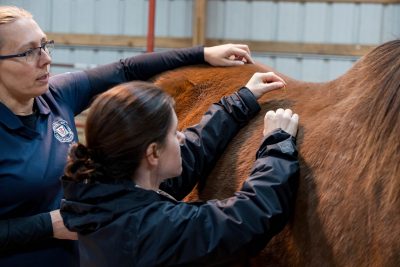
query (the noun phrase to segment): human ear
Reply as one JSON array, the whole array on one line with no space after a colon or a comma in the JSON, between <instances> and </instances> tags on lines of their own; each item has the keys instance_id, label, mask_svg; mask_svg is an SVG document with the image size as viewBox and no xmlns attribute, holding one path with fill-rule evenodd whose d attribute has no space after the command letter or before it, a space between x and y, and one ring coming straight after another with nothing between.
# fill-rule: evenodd
<instances>
[{"instance_id":1,"label":"human ear","mask_svg":"<svg viewBox=\"0 0 400 267\"><path fill-rule=\"evenodd\" d=\"M146 158L150 165L156 165L158 164L159 156L159 149L156 143L154 142L150 144L149 144L146 150Z\"/></svg>"}]
</instances>

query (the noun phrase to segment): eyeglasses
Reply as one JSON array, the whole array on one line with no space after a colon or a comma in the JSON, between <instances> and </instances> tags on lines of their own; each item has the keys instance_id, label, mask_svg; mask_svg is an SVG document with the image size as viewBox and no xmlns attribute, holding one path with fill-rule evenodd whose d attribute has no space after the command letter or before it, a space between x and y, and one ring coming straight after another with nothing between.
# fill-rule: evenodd
<instances>
[{"instance_id":1,"label":"eyeglasses","mask_svg":"<svg viewBox=\"0 0 400 267\"><path fill-rule=\"evenodd\" d=\"M50 40L43 43L42 43L40 47L32 48L22 53L17 54L5 55L0 56L0 60L18 57L25 57L26 61L29 62L33 62L35 61L41 56L42 50L48 54L50 56L52 51L54 47L54 40Z\"/></svg>"}]
</instances>

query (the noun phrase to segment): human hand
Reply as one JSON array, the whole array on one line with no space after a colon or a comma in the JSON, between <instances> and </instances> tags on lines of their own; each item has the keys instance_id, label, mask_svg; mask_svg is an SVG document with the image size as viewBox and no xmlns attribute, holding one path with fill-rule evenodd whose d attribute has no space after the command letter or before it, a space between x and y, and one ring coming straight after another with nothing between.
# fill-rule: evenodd
<instances>
[{"instance_id":1,"label":"human hand","mask_svg":"<svg viewBox=\"0 0 400 267\"><path fill-rule=\"evenodd\" d=\"M267 112L264 118L264 126L263 135L265 136L277 129L280 128L294 137L296 137L298 126L298 122L299 118L297 114L292 114L292 110L288 109L284 110L280 108L275 112L271 110Z\"/></svg>"},{"instance_id":2,"label":"human hand","mask_svg":"<svg viewBox=\"0 0 400 267\"><path fill-rule=\"evenodd\" d=\"M59 239L79 240L76 232L72 232L68 230L65 226L62 218L60 212L59 208L58 210L54 210L50 212L51 219L53 228L53 237Z\"/></svg>"},{"instance_id":3,"label":"human hand","mask_svg":"<svg viewBox=\"0 0 400 267\"><path fill-rule=\"evenodd\" d=\"M246 85L246 86L254 95L257 99L261 97L264 94L269 91L282 88L286 86L286 82L280 77L273 72L260 73L258 72L254 74L253 75Z\"/></svg>"},{"instance_id":4,"label":"human hand","mask_svg":"<svg viewBox=\"0 0 400 267\"><path fill-rule=\"evenodd\" d=\"M205 61L214 66L231 66L242 65L246 63L254 63L253 59L252 59L250 54L250 50L248 46L243 44L226 44L210 47L204 47L204 55Z\"/></svg>"}]
</instances>

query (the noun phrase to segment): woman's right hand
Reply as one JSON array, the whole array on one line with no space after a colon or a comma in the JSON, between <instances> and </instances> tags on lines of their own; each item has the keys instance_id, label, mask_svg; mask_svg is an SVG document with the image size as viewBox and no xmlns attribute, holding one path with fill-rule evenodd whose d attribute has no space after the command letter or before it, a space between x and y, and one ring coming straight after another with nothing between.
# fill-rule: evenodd
<instances>
[{"instance_id":1,"label":"woman's right hand","mask_svg":"<svg viewBox=\"0 0 400 267\"><path fill-rule=\"evenodd\" d=\"M246 85L246 86L253 94L256 98L257 99L261 97L265 93L273 90L282 88L286 86L286 82L280 77L273 72L271 72L261 73L257 72L253 74L253 75Z\"/></svg>"},{"instance_id":2,"label":"woman's right hand","mask_svg":"<svg viewBox=\"0 0 400 267\"><path fill-rule=\"evenodd\" d=\"M51 219L53 228L53 237L57 239L61 239L78 240L78 237L76 232L72 232L67 229L64 224L63 219L60 214L60 210L58 209L59 210L54 210L50 212Z\"/></svg>"},{"instance_id":3,"label":"woman's right hand","mask_svg":"<svg viewBox=\"0 0 400 267\"><path fill-rule=\"evenodd\" d=\"M291 135L295 137L296 137L298 126L298 122L299 118L297 114L292 114L292 110L288 109L284 110L282 108L278 108L275 112L271 110L267 112L264 118L264 126L263 135L265 136L277 129L280 128Z\"/></svg>"}]
</instances>

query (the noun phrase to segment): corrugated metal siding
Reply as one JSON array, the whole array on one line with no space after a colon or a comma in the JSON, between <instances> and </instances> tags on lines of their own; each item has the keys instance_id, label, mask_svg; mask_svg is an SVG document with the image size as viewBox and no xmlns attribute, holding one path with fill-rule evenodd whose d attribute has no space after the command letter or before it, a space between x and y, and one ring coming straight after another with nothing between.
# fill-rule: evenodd
<instances>
[{"instance_id":1,"label":"corrugated metal siding","mask_svg":"<svg viewBox=\"0 0 400 267\"><path fill-rule=\"evenodd\" d=\"M343 3L305 3L246 1L221 1L212 0L208 4L209 23L207 27L207 36L211 38L240 39L270 41L317 43L364 44L377 44L400 37L400 5L363 4ZM299 79L313 81L326 81L337 77L350 68L357 58L347 57L296 55L271 55L266 53L256 55L256 59L264 63L268 64L282 72Z\"/></svg>"},{"instance_id":2,"label":"corrugated metal siding","mask_svg":"<svg viewBox=\"0 0 400 267\"><path fill-rule=\"evenodd\" d=\"M337 3L302 3L258 1L237 1L211 0L208 5L209 21L207 32L208 37L229 39L234 38L254 40L269 40L303 42L334 43L355 44L353 43L375 44L392 39L394 35L400 36L400 12L399 5Z\"/></svg>"},{"instance_id":3,"label":"corrugated metal siding","mask_svg":"<svg viewBox=\"0 0 400 267\"><path fill-rule=\"evenodd\" d=\"M269 1L243 1L209 0L207 11L207 38L317 43L366 44L379 44L388 40L400 37L400 5L396 4L304 3ZM147 26L148 0L0 0L0 4L11 4L23 7L32 12L44 31L68 33L109 34L119 34L139 36L146 36ZM254 53L255 60L271 65L279 71L298 79L313 81L324 81L332 79L345 72L358 58L312 55L275 54L267 53ZM193 0L158 0L157 4L156 17L156 36L175 37L192 37L192 16ZM59 63L81 63L82 68L105 63L127 56L135 55L144 51L144 49L59 47L54 54L53 61ZM71 69L58 67L51 70L55 73L60 73Z\"/></svg>"}]
</instances>

